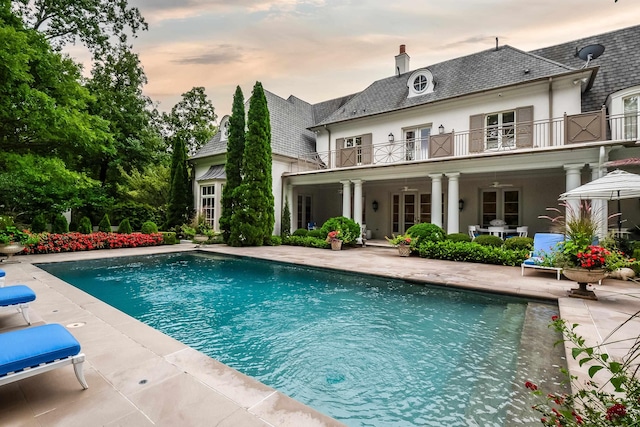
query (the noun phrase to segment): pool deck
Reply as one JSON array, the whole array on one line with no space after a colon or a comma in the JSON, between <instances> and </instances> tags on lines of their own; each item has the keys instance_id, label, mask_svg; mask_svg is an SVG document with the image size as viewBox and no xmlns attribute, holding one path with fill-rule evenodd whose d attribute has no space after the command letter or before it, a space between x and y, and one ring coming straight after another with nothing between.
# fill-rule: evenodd
<instances>
[{"instance_id":1,"label":"pool deck","mask_svg":"<svg viewBox=\"0 0 640 427\"><path fill-rule=\"evenodd\" d=\"M232 426L236 427L267 426L338 426L342 424L256 381L151 328L34 266L39 263L198 250L370 274L474 290L504 293L530 298L557 301L561 317L571 323L579 323L578 332L592 345L602 343L609 333L640 309L640 284L609 279L594 288L599 299L595 301L567 297L566 292L577 285L565 279L558 281L553 273L528 269L522 278L520 268L422 259L418 257L399 257L396 249L373 243L366 247L334 251L290 246L238 248L216 245L197 248L192 244L15 257L20 263L0 264L6 275L6 285L22 283L31 287L38 294L30 309L32 324L59 323L67 327L80 342L86 356L85 375L90 388L83 391L69 366L0 387L0 425L7 426ZM640 321L636 320L617 331L608 341L624 341L606 345L606 352L618 359L624 356L632 343L624 339L638 337ZM24 320L16 311L0 310L0 333L26 327ZM586 381L586 366L581 368L569 357L567 361L571 373Z\"/></svg>"}]
</instances>

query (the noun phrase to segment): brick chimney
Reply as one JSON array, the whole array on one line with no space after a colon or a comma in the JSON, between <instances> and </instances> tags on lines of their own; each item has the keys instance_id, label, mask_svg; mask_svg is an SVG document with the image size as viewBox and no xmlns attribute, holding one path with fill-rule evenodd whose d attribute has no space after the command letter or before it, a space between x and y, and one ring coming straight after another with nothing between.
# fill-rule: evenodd
<instances>
[{"instance_id":1,"label":"brick chimney","mask_svg":"<svg viewBox=\"0 0 640 427\"><path fill-rule=\"evenodd\" d=\"M402 44L399 49L399 54L395 58L395 64L396 68L395 70L395 74L398 75L408 72L410 69L409 63L410 59L409 55L405 52L406 46Z\"/></svg>"}]
</instances>

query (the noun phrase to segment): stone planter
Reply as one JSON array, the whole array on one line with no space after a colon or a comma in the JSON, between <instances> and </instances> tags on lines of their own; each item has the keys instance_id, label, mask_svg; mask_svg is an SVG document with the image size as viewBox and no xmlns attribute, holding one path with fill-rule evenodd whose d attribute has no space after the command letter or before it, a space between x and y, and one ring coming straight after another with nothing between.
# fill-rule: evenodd
<instances>
[{"instance_id":1,"label":"stone planter","mask_svg":"<svg viewBox=\"0 0 640 427\"><path fill-rule=\"evenodd\" d=\"M587 284L592 283L597 283L606 276L606 270L602 269L589 270L581 268L564 268L562 272L565 277L578 283L579 288L570 290L568 294L569 296L573 297L597 300L595 293L591 290L587 290Z\"/></svg>"},{"instance_id":2,"label":"stone planter","mask_svg":"<svg viewBox=\"0 0 640 427\"><path fill-rule=\"evenodd\" d=\"M404 257L408 257L410 254L410 246L408 245L401 245L403 244L397 246L398 250L400 256Z\"/></svg>"},{"instance_id":3,"label":"stone planter","mask_svg":"<svg viewBox=\"0 0 640 427\"><path fill-rule=\"evenodd\" d=\"M332 240L331 243L331 249L335 251L337 251L341 250L342 246L342 240Z\"/></svg>"},{"instance_id":4,"label":"stone planter","mask_svg":"<svg viewBox=\"0 0 640 427\"><path fill-rule=\"evenodd\" d=\"M209 237L205 235L196 234L193 239L193 242L201 246L209 239Z\"/></svg>"},{"instance_id":5,"label":"stone planter","mask_svg":"<svg viewBox=\"0 0 640 427\"><path fill-rule=\"evenodd\" d=\"M13 255L20 252L24 249L24 245L14 242L4 244L0 244L0 254L3 254L7 256L7 258L1 261L6 263L9 262L16 262L12 260Z\"/></svg>"}]
</instances>

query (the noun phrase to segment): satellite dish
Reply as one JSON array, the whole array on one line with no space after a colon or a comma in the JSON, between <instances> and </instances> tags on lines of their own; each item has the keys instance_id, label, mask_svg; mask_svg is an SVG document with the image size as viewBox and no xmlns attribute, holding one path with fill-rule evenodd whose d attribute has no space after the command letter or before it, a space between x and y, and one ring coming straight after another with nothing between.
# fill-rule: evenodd
<instances>
[{"instance_id":1,"label":"satellite dish","mask_svg":"<svg viewBox=\"0 0 640 427\"><path fill-rule=\"evenodd\" d=\"M586 62L583 68L585 68L589 65L590 61L597 58L602 55L605 49L604 45L598 44L591 44L593 45L588 45L584 47L577 51L576 56Z\"/></svg>"}]
</instances>

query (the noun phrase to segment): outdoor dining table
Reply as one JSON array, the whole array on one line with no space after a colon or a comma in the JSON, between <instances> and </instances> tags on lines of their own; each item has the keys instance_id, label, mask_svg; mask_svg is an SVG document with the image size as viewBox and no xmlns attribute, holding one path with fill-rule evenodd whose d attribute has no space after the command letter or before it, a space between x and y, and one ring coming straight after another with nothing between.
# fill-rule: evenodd
<instances>
[{"instance_id":1,"label":"outdoor dining table","mask_svg":"<svg viewBox=\"0 0 640 427\"><path fill-rule=\"evenodd\" d=\"M501 227L497 226L499 227L495 227L503 230L499 231L503 234L499 237L503 237L509 235L518 235L517 228ZM489 228L478 228L478 231L485 234L489 234Z\"/></svg>"}]
</instances>

